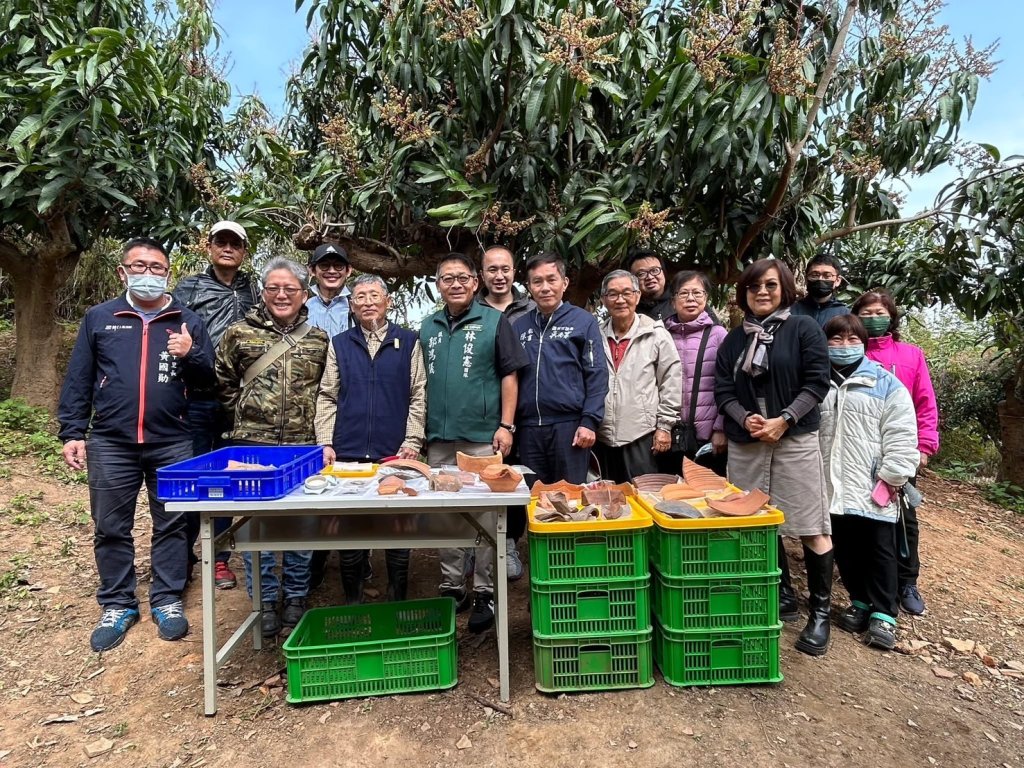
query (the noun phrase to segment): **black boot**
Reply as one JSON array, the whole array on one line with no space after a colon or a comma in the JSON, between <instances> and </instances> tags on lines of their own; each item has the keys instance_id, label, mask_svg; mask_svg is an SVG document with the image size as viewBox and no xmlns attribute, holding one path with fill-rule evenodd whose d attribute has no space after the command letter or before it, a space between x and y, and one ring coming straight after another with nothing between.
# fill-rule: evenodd
<instances>
[{"instance_id":1,"label":"black boot","mask_svg":"<svg viewBox=\"0 0 1024 768\"><path fill-rule=\"evenodd\" d=\"M403 549L396 550L390 549L385 551L385 559L388 577L387 596L389 601L401 601L407 599L409 563L409 550Z\"/></svg>"},{"instance_id":2,"label":"black boot","mask_svg":"<svg viewBox=\"0 0 1024 768\"><path fill-rule=\"evenodd\" d=\"M364 551L342 551L340 561L340 573L342 587L347 605L360 604L364 602L363 595L365 568L364 561L368 554Z\"/></svg>"},{"instance_id":3,"label":"black boot","mask_svg":"<svg viewBox=\"0 0 1024 768\"><path fill-rule=\"evenodd\" d=\"M781 571L779 593L779 619L784 622L793 622L799 619L798 603L792 584L787 554L781 537L777 537L778 543L778 561Z\"/></svg>"},{"instance_id":4,"label":"black boot","mask_svg":"<svg viewBox=\"0 0 1024 768\"><path fill-rule=\"evenodd\" d=\"M809 590L809 615L808 622L795 644L797 650L815 656L824 655L827 651L830 635L830 620L831 592L833 580L834 550L830 550L824 554L817 554L805 546L804 550Z\"/></svg>"}]
</instances>

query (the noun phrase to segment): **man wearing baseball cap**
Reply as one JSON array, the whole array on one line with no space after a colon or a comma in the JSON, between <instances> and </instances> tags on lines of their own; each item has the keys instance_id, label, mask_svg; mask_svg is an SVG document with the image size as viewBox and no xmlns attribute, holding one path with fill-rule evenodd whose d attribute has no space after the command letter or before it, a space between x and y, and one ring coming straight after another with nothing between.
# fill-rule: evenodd
<instances>
[{"instance_id":1,"label":"man wearing baseball cap","mask_svg":"<svg viewBox=\"0 0 1024 768\"><path fill-rule=\"evenodd\" d=\"M247 255L248 241L245 229L238 222L224 220L214 223L209 232L206 247L210 265L204 272L183 278L172 292L176 299L203 319L215 350L228 327L244 319L245 315L259 300L259 289L255 281L240 269ZM188 421L193 441L193 455L200 455L225 445L223 436L230 428L229 418L217 400L214 388L190 394ZM230 551L217 552L215 566L215 585L220 589L235 588L236 578L229 566ZM189 575L197 558L193 550L199 531L199 513L186 513L186 534L189 557ZM216 518L215 535L230 526L230 518Z\"/></svg>"},{"instance_id":2,"label":"man wearing baseball cap","mask_svg":"<svg viewBox=\"0 0 1024 768\"><path fill-rule=\"evenodd\" d=\"M340 245L333 243L324 243L317 247L309 261L311 275L315 281L307 304L308 312L308 323L326 332L330 338L349 329L352 325L349 302L350 291L345 284L352 271L346 250Z\"/></svg>"}]
</instances>

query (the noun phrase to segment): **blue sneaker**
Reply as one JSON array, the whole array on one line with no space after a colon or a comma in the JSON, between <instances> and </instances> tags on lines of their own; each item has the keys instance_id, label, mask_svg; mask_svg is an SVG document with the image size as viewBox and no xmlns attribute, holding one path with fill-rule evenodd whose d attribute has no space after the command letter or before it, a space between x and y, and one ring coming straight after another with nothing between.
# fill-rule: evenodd
<instances>
[{"instance_id":1,"label":"blue sneaker","mask_svg":"<svg viewBox=\"0 0 1024 768\"><path fill-rule=\"evenodd\" d=\"M900 602L902 610L906 613L911 615L918 616L923 615L926 610L925 602L918 589L916 584L905 584L900 589Z\"/></svg>"},{"instance_id":2,"label":"blue sneaker","mask_svg":"<svg viewBox=\"0 0 1024 768\"><path fill-rule=\"evenodd\" d=\"M189 624L185 617L181 600L151 608L151 615L153 620L157 625L158 635L161 639L172 641L180 639L189 632Z\"/></svg>"},{"instance_id":3,"label":"blue sneaker","mask_svg":"<svg viewBox=\"0 0 1024 768\"><path fill-rule=\"evenodd\" d=\"M507 568L507 579L510 581L515 581L522 578L524 571L523 565L516 547L516 543L512 538L507 538L507 556L506 560Z\"/></svg>"},{"instance_id":4,"label":"blue sneaker","mask_svg":"<svg viewBox=\"0 0 1024 768\"><path fill-rule=\"evenodd\" d=\"M96 652L103 652L114 648L122 642L129 628L139 621L140 615L138 610L133 608L105 608L99 622L91 634L90 643L91 649Z\"/></svg>"}]
</instances>

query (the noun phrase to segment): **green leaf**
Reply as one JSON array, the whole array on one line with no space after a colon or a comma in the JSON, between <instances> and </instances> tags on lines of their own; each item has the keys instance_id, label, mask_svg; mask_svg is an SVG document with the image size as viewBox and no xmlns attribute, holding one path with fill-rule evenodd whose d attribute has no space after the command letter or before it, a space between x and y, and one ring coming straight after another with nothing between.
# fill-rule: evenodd
<instances>
[{"instance_id":1,"label":"green leaf","mask_svg":"<svg viewBox=\"0 0 1024 768\"><path fill-rule=\"evenodd\" d=\"M71 181L72 179L66 176L59 176L45 185L40 191L37 203L37 211L41 215L48 211L54 203L61 192Z\"/></svg>"},{"instance_id":2,"label":"green leaf","mask_svg":"<svg viewBox=\"0 0 1024 768\"><path fill-rule=\"evenodd\" d=\"M7 142L7 146L13 149L24 142L29 136L37 132L41 128L42 122L41 115L35 114L25 117L11 133Z\"/></svg>"},{"instance_id":3,"label":"green leaf","mask_svg":"<svg viewBox=\"0 0 1024 768\"><path fill-rule=\"evenodd\" d=\"M545 82L540 79L536 79L526 101L525 118L525 125L528 133L532 133L536 127L538 122L540 113L545 101Z\"/></svg>"},{"instance_id":4,"label":"green leaf","mask_svg":"<svg viewBox=\"0 0 1024 768\"><path fill-rule=\"evenodd\" d=\"M983 149L991 156L994 161L999 162L1001 158L1001 154L998 148L992 144L982 143L977 144Z\"/></svg>"}]
</instances>

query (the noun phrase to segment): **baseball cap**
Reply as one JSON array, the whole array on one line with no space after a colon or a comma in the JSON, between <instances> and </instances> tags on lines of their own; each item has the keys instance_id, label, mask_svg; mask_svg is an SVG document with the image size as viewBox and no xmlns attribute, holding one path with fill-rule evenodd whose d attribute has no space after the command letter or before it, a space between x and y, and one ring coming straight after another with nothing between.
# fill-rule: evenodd
<instances>
[{"instance_id":1,"label":"baseball cap","mask_svg":"<svg viewBox=\"0 0 1024 768\"><path fill-rule=\"evenodd\" d=\"M309 261L309 266L313 266L323 260L329 257L342 261L347 264L350 263L348 257L347 251L340 245L333 243L323 243L315 249L312 256Z\"/></svg>"},{"instance_id":2,"label":"baseball cap","mask_svg":"<svg viewBox=\"0 0 1024 768\"><path fill-rule=\"evenodd\" d=\"M248 241L245 229L239 224L235 222L226 220L222 220L215 223L210 230L209 237L211 239L220 232L229 232L234 234L240 238L243 242L247 243Z\"/></svg>"}]
</instances>

